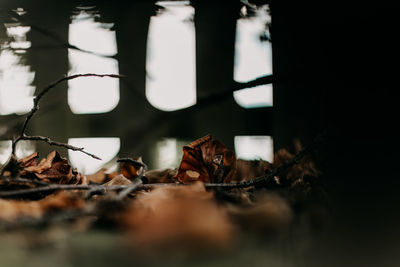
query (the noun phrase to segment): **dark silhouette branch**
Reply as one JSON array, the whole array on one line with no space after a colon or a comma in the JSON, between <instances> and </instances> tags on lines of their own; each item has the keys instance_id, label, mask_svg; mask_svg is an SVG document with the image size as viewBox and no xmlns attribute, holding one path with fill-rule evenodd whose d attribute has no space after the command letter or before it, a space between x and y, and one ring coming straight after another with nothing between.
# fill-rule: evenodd
<instances>
[{"instance_id":1,"label":"dark silhouette branch","mask_svg":"<svg viewBox=\"0 0 400 267\"><path fill-rule=\"evenodd\" d=\"M233 91L235 91L243 89L250 88L262 85L270 84L275 82L275 77L272 75L264 75L266 76L259 77L253 80L246 82L234 82L233 89Z\"/></svg>"},{"instance_id":2,"label":"dark silhouette branch","mask_svg":"<svg viewBox=\"0 0 400 267\"><path fill-rule=\"evenodd\" d=\"M65 143L53 141L50 138L42 136L27 136L25 135L18 139L21 140L40 141L41 141L45 142L51 146L57 146L66 148L70 150L77 151L81 152L95 159L100 160L102 159L93 154L86 152L83 147L76 147Z\"/></svg>"},{"instance_id":3,"label":"dark silhouette branch","mask_svg":"<svg viewBox=\"0 0 400 267\"><path fill-rule=\"evenodd\" d=\"M12 141L12 155L15 155L16 144L22 140L31 140L44 141L51 145L55 145L62 146L74 150L79 151L97 159L101 159L96 156L92 154L85 152L82 148L78 148L65 144L58 142L52 141L44 137L36 136L28 136L25 134L27 126L34 115L39 109L39 102L51 89L55 87L62 82L82 77L98 77L102 78L103 77L120 78L124 77L123 75L113 74L103 74L88 73L84 74L77 74L69 76L66 76L52 83L43 89L34 99L34 105L33 107L26 117L26 118L19 136Z\"/></svg>"},{"instance_id":4,"label":"dark silhouette branch","mask_svg":"<svg viewBox=\"0 0 400 267\"><path fill-rule=\"evenodd\" d=\"M10 14L16 21L27 24L34 30L52 39L58 43L58 44L59 45L47 47L50 48L60 48L73 49L81 52L90 54L101 57L110 58L117 58L117 56L115 55L106 55L83 49L71 44L70 43L66 41L56 33L47 29L41 27L33 23L17 13L18 12L12 11L11 10ZM37 48L41 48L43 47L39 47ZM35 48L37 47L32 47Z\"/></svg>"}]
</instances>

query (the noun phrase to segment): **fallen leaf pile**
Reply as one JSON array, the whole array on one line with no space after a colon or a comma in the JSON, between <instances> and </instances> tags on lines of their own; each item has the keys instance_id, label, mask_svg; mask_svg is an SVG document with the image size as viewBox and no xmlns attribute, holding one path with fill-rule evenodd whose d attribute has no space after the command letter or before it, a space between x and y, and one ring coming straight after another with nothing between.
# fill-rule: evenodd
<instances>
[{"instance_id":1,"label":"fallen leaf pile","mask_svg":"<svg viewBox=\"0 0 400 267\"><path fill-rule=\"evenodd\" d=\"M71 211L79 211L72 221L78 221L87 216L94 218L93 225L106 221L109 226L126 232L129 243L139 250L160 249L216 249L231 247L243 233L268 238L288 230L293 223L297 212L293 207L298 205L314 187L313 182L321 175L310 157L305 157L297 164L276 175L270 184L260 187L252 186L228 189L207 187L208 185L237 183L264 176L294 156L286 150L278 150L273 163L261 160L248 161L236 158L235 154L220 142L207 135L183 147L183 156L178 169L148 170L141 158L120 160L119 170L110 174L103 169L94 174L85 176L72 167L56 150L39 161L39 155L35 153L25 158L18 159L13 156L1 170L0 187L0 227L11 228L24 227L24 221L34 226L36 221L51 224L53 218Z\"/></svg>"}]
</instances>

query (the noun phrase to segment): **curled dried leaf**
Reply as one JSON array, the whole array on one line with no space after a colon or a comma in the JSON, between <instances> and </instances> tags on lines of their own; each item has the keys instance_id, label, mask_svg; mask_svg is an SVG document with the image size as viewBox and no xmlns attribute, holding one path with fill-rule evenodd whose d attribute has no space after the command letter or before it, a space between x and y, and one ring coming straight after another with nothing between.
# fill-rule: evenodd
<instances>
[{"instance_id":1,"label":"curled dried leaf","mask_svg":"<svg viewBox=\"0 0 400 267\"><path fill-rule=\"evenodd\" d=\"M226 182L230 181L235 171L236 163L236 159L235 154L231 151L223 144L217 140L212 139L211 134L194 141L183 148L184 154L179 167L177 176L178 182L187 183L198 181L207 182Z\"/></svg>"},{"instance_id":2,"label":"curled dried leaf","mask_svg":"<svg viewBox=\"0 0 400 267\"><path fill-rule=\"evenodd\" d=\"M38 178L45 182L53 183L70 184L88 184L88 180L86 176L81 175L80 173L73 169L66 158L61 157L57 151L52 151L47 157L43 159L37 164L37 152L28 157L21 160L22 168L20 172L20 177L26 177L31 178L33 177Z\"/></svg>"},{"instance_id":3,"label":"curled dried leaf","mask_svg":"<svg viewBox=\"0 0 400 267\"><path fill-rule=\"evenodd\" d=\"M142 160L142 157L139 157L135 159L129 159L131 158L125 159L119 159L118 162L120 162L119 168L122 175L127 178L132 180L143 174L145 165Z\"/></svg>"}]
</instances>

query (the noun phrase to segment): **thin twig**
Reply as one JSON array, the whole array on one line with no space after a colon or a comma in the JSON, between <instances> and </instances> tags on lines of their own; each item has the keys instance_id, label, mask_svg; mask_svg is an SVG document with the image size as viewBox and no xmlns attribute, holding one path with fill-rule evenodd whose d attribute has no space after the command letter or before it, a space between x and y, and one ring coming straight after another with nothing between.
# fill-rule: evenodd
<instances>
[{"instance_id":1,"label":"thin twig","mask_svg":"<svg viewBox=\"0 0 400 267\"><path fill-rule=\"evenodd\" d=\"M262 85L270 84L274 82L275 82L275 77L272 75L266 75L256 78L256 79L245 82L235 82L233 88L234 92L235 91L243 89L250 88Z\"/></svg>"},{"instance_id":2,"label":"thin twig","mask_svg":"<svg viewBox=\"0 0 400 267\"><path fill-rule=\"evenodd\" d=\"M90 73L87 73L83 74L77 74L69 76L66 76L52 83L43 89L34 99L34 105L33 107L26 117L26 118L19 136L13 140L12 145L12 154L14 155L15 154L16 144L21 140L27 140L23 138L28 138L25 134L26 129L31 119L34 115L39 109L39 103L42 98L53 88L62 82L70 80L81 77L103 77L120 78L124 77L123 75L113 74L100 74ZM90 154L86 152L81 149L76 150L79 151L89 155ZM94 157L99 159L97 156ZM42 141L46 141L44 140L39 140Z\"/></svg>"},{"instance_id":3,"label":"thin twig","mask_svg":"<svg viewBox=\"0 0 400 267\"><path fill-rule=\"evenodd\" d=\"M49 183L45 182L35 179L30 179L18 177L15 178L1 177L0 181L0 185L2 185L6 184L6 185L15 183L16 184L29 184L33 185L46 186L50 185Z\"/></svg>"},{"instance_id":4,"label":"thin twig","mask_svg":"<svg viewBox=\"0 0 400 267\"><path fill-rule=\"evenodd\" d=\"M32 29L52 39L58 43L59 44L55 46L45 47L47 46L41 47L38 48L42 48L47 49L52 48L64 48L76 50L85 53L90 54L101 57L108 58L117 58L117 56L115 55L106 55L83 49L71 44L55 32L52 31L37 25L28 20L14 11L10 11L10 15L19 22L21 23L28 24L31 28ZM37 48L34 46L29 49L35 48Z\"/></svg>"},{"instance_id":5,"label":"thin twig","mask_svg":"<svg viewBox=\"0 0 400 267\"><path fill-rule=\"evenodd\" d=\"M27 136L25 135L21 137L20 136L19 140L26 140L37 141L41 141L45 142L51 146L57 146L66 148L70 150L77 151L81 152L95 159L100 160L102 159L93 154L84 151L84 147L76 147L65 143L53 141L50 138L42 136Z\"/></svg>"},{"instance_id":6,"label":"thin twig","mask_svg":"<svg viewBox=\"0 0 400 267\"><path fill-rule=\"evenodd\" d=\"M59 184L52 184L50 185L33 188L8 191L0 192L0 197L22 196L23 195L38 193L43 193L55 191L60 190L88 190L92 189L96 187L101 187L105 190L120 190L126 188L126 186L110 186L88 185L79 185Z\"/></svg>"},{"instance_id":7,"label":"thin twig","mask_svg":"<svg viewBox=\"0 0 400 267\"><path fill-rule=\"evenodd\" d=\"M139 186L143 184L142 180L138 177L139 178L134 179L132 183L124 189L117 195L115 199L118 201L120 201L124 199L126 197L131 193L135 191Z\"/></svg>"}]
</instances>

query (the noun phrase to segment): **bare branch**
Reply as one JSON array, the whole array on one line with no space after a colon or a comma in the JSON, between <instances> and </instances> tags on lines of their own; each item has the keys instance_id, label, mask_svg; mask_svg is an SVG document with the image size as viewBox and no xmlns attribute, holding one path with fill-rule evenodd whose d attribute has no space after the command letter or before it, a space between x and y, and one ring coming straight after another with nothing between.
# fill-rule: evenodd
<instances>
[{"instance_id":1,"label":"bare branch","mask_svg":"<svg viewBox=\"0 0 400 267\"><path fill-rule=\"evenodd\" d=\"M62 82L82 77L98 77L103 78L101 77L121 78L125 76L117 74L103 74L87 73L85 74L77 74L69 76L66 76L52 83L43 89L34 99L34 105L33 107L26 117L26 118L19 136L13 140L12 145L12 155L16 154L15 153L16 145L20 140L33 140L31 139L23 139L25 138L30 138L24 134L31 119L34 115L39 109L39 103L42 98L53 88ZM86 152L79 148L75 151L80 151L95 158L99 159L98 157ZM44 140L39 138L36 140L42 141L46 141L47 143L52 142L54 146L57 143L50 140ZM68 145L63 147L69 148Z\"/></svg>"},{"instance_id":2,"label":"bare branch","mask_svg":"<svg viewBox=\"0 0 400 267\"><path fill-rule=\"evenodd\" d=\"M39 33L52 39L58 43L58 45L52 46L31 47L28 49L33 49L37 48L42 49L51 49L58 48L71 49L76 50L85 53L90 54L101 57L108 58L114 58L114 59L118 56L114 55L106 55L83 49L71 44L63 38L58 34L57 33L42 27L33 23L25 18L14 11L10 11L10 15L17 21L26 24L28 24L31 28Z\"/></svg>"},{"instance_id":3,"label":"bare branch","mask_svg":"<svg viewBox=\"0 0 400 267\"><path fill-rule=\"evenodd\" d=\"M83 147L76 147L65 143L53 141L50 138L41 136L27 136L25 135L21 137L16 140L26 140L37 141L41 141L45 142L51 146L57 146L66 148L70 150L77 151L79 151L95 159L100 160L102 159L93 154L86 152Z\"/></svg>"},{"instance_id":4,"label":"bare branch","mask_svg":"<svg viewBox=\"0 0 400 267\"><path fill-rule=\"evenodd\" d=\"M270 84L274 82L275 81L275 77L272 75L264 75L266 76L259 77L253 80L246 82L235 82L233 87L233 91L235 91L243 89L250 88L262 85Z\"/></svg>"}]
</instances>

